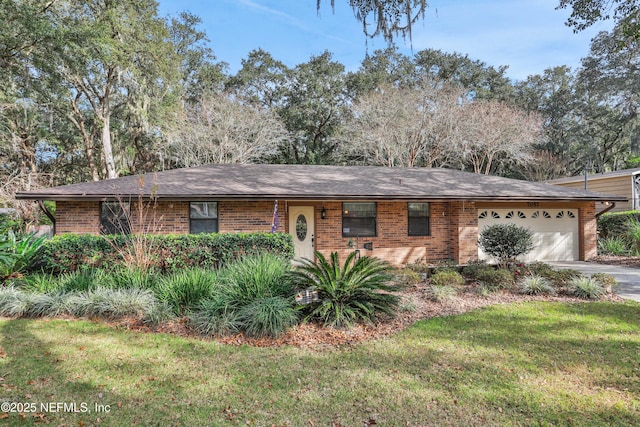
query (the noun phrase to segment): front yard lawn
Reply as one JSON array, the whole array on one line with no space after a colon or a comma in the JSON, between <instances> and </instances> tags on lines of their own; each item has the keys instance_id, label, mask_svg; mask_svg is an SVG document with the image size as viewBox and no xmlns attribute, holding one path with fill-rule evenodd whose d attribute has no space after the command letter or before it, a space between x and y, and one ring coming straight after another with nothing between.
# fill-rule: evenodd
<instances>
[{"instance_id":1,"label":"front yard lawn","mask_svg":"<svg viewBox=\"0 0 640 427\"><path fill-rule=\"evenodd\" d=\"M371 341L320 350L294 347L263 348L226 345L213 341L162 334L150 334L116 328L87 320L0 319L0 401L3 409L24 411L0 413L8 425L48 424L57 426L122 425L161 426L223 425L360 426L364 425L405 426L440 425L640 425L640 303L597 302L585 303L527 302L492 306L464 314L423 320L399 333Z\"/></svg>"}]
</instances>

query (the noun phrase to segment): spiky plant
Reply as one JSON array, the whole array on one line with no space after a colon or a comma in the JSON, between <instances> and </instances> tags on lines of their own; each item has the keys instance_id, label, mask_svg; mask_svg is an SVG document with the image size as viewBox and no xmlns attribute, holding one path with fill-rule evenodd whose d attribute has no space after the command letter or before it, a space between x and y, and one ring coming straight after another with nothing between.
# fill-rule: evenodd
<instances>
[{"instance_id":1,"label":"spiky plant","mask_svg":"<svg viewBox=\"0 0 640 427\"><path fill-rule=\"evenodd\" d=\"M517 286L520 293L530 295L550 295L555 294L555 290L552 283L546 278L538 275L529 275L523 277L518 281Z\"/></svg>"},{"instance_id":2,"label":"spiky plant","mask_svg":"<svg viewBox=\"0 0 640 427\"><path fill-rule=\"evenodd\" d=\"M599 281L596 278L580 276L571 280L569 284L574 295L580 298L595 300L601 299L606 293L605 289Z\"/></svg>"},{"instance_id":3,"label":"spiky plant","mask_svg":"<svg viewBox=\"0 0 640 427\"><path fill-rule=\"evenodd\" d=\"M356 252L352 252L341 266L337 252L331 253L329 262L322 254L317 252L317 263L306 259L302 260L300 266L291 273L292 278L301 289L310 288L315 289L318 293L319 301L310 303L307 309L307 319L316 319L327 325L339 327L348 326L357 321L373 322L382 314L391 316L395 314L399 301L399 296L389 293L396 289L388 283L391 278L389 271L389 265L379 259L365 256L356 259Z\"/></svg>"}]
</instances>

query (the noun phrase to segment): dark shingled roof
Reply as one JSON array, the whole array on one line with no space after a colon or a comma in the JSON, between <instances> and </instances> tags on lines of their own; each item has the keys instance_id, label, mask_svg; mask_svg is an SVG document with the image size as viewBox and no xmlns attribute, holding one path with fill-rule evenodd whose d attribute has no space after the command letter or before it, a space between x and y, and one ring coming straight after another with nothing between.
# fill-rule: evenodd
<instances>
[{"instance_id":1,"label":"dark shingled roof","mask_svg":"<svg viewBox=\"0 0 640 427\"><path fill-rule=\"evenodd\" d=\"M176 200L233 199L364 200L380 199L411 200L445 199L487 201L499 200L522 201L588 201L625 201L624 197L584 191L545 184L438 168L399 168L348 166L271 165L264 164L219 165L210 165L152 173L141 176L128 176L110 180L83 183L17 193L17 199L52 200L102 200L115 197L131 197L155 195L159 198Z\"/></svg>"}]
</instances>

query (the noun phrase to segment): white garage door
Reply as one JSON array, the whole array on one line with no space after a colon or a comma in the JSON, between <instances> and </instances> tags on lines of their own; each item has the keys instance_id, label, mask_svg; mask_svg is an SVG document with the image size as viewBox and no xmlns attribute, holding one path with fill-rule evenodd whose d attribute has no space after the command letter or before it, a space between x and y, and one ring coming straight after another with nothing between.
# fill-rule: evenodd
<instances>
[{"instance_id":1,"label":"white garage door","mask_svg":"<svg viewBox=\"0 0 640 427\"><path fill-rule=\"evenodd\" d=\"M479 209L478 230L482 231L486 226L501 223L511 223L528 228L534 233L534 241L535 247L532 252L518 259L525 262L546 261L570 261L579 260L578 209L572 209L494 209L489 209ZM493 260L479 248L479 260Z\"/></svg>"}]
</instances>

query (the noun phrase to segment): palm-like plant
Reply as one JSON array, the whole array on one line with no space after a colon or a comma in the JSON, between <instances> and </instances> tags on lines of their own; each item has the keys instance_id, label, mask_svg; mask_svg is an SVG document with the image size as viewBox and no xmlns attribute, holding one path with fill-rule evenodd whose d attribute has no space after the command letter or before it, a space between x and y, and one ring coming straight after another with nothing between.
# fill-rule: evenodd
<instances>
[{"instance_id":1,"label":"palm-like plant","mask_svg":"<svg viewBox=\"0 0 640 427\"><path fill-rule=\"evenodd\" d=\"M9 277L21 273L30 265L36 254L46 238L44 237L37 237L33 234L15 234L12 230L8 230L5 234L0 235L0 276Z\"/></svg>"},{"instance_id":2,"label":"palm-like plant","mask_svg":"<svg viewBox=\"0 0 640 427\"><path fill-rule=\"evenodd\" d=\"M389 271L390 266L379 259L365 256L355 259L356 253L351 253L341 267L337 251L332 253L329 262L321 253L316 252L317 263L304 258L299 267L291 272L292 278L300 288L315 289L318 293L319 301L307 305L307 319L316 319L321 321L326 325L341 327L350 325L356 321L374 322L382 314L393 316L399 302L399 297L388 292L396 290L389 282L391 278Z\"/></svg>"}]
</instances>

